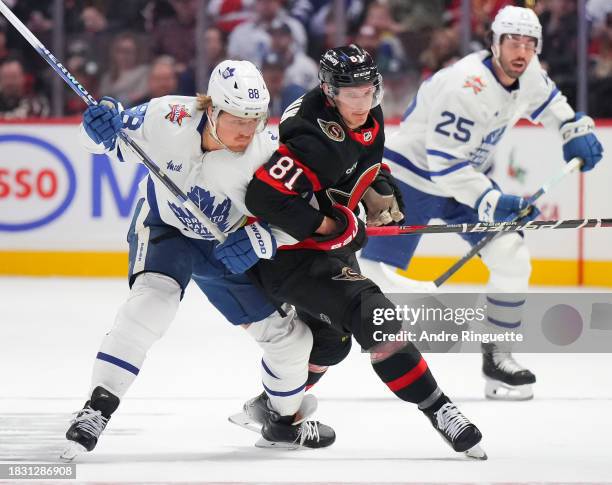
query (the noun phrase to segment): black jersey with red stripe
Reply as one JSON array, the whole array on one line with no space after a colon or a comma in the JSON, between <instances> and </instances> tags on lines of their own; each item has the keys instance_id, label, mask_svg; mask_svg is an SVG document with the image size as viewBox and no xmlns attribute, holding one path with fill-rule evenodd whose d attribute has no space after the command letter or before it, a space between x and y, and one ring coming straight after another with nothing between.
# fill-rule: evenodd
<instances>
[{"instance_id":1,"label":"black jersey with red stripe","mask_svg":"<svg viewBox=\"0 0 612 485\"><path fill-rule=\"evenodd\" d=\"M254 215L279 227L300 241L312 236L322 222L324 215L328 215L332 204L339 203L354 210L363 194L380 170L384 144L384 124L381 106L372 109L364 126L357 130L350 130L318 86L289 106L282 117L279 128L280 146L267 163L257 170L247 190L246 205Z\"/></svg>"}]
</instances>

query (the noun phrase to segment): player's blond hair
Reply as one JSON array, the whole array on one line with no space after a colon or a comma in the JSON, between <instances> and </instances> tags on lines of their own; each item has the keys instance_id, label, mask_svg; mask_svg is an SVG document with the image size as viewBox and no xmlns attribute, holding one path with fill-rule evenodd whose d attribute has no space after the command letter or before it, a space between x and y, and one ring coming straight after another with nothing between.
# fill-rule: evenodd
<instances>
[{"instance_id":1,"label":"player's blond hair","mask_svg":"<svg viewBox=\"0 0 612 485\"><path fill-rule=\"evenodd\" d=\"M198 93L196 93L196 97L197 109L203 111L205 111L208 107L212 107L213 103L211 97L204 94Z\"/></svg>"}]
</instances>

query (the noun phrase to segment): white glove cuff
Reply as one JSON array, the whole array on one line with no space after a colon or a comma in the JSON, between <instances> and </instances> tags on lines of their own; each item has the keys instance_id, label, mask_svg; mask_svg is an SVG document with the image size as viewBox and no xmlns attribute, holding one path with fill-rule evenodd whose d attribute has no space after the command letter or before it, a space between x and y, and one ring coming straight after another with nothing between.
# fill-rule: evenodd
<instances>
[{"instance_id":1,"label":"white glove cuff","mask_svg":"<svg viewBox=\"0 0 612 485\"><path fill-rule=\"evenodd\" d=\"M560 129L560 132L564 143L576 138L583 136L594 131L595 125L593 119L590 117L585 115L579 119L580 120L565 123Z\"/></svg>"}]
</instances>

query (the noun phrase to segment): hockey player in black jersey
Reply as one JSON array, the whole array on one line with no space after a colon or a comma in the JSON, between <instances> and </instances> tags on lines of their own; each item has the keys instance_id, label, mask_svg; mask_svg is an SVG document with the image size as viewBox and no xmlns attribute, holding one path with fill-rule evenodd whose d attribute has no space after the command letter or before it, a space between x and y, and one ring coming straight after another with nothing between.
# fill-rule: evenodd
<instances>
[{"instance_id":1,"label":"hockey player in black jersey","mask_svg":"<svg viewBox=\"0 0 612 485\"><path fill-rule=\"evenodd\" d=\"M365 242L365 226L354 214L359 202L364 201L368 225L381 225L400 221L403 217L401 200L388 169L381 164L384 141L384 121L379 103L382 96L382 80L370 55L357 45L329 49L321 58L319 75L321 84L288 107L280 122L280 147L267 163L257 170L247 190L246 205L253 214L283 229L297 240L296 244L280 247L274 259L259 261L254 270L267 292L279 301L293 304L313 332L314 342L310 358L309 385L315 383L328 366L337 364L349 354L352 335L365 351L370 352L372 366L379 377L399 399L416 404L454 450L476 458L487 458L479 445L481 433L457 408L441 390L420 353L411 343L387 341L376 336L394 336L401 328L401 320L387 321L378 327L373 324L372 314L375 308L395 308L375 283L361 275L355 254ZM263 395L246 403L245 411L261 418L265 405Z\"/></svg>"}]
</instances>

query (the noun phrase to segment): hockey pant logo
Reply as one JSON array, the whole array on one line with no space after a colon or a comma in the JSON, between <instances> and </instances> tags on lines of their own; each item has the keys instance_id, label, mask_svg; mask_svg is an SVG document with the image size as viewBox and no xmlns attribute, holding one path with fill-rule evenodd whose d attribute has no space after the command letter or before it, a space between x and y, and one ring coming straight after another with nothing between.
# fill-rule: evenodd
<instances>
[{"instance_id":1,"label":"hockey pant logo","mask_svg":"<svg viewBox=\"0 0 612 485\"><path fill-rule=\"evenodd\" d=\"M344 267L339 275L332 277L332 280L343 281L362 281L368 279L353 269L349 267Z\"/></svg>"}]
</instances>

